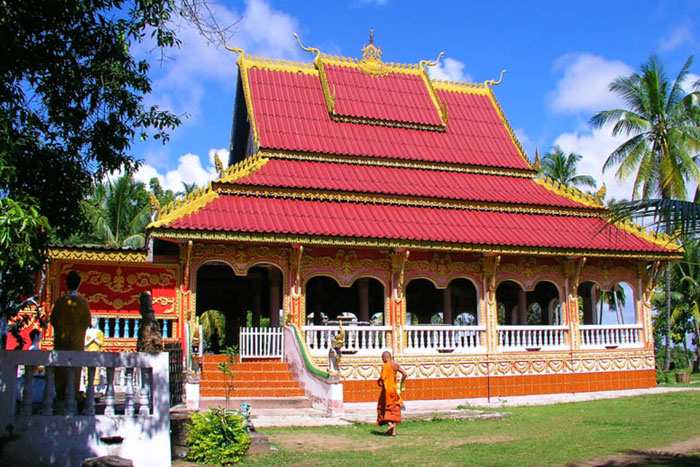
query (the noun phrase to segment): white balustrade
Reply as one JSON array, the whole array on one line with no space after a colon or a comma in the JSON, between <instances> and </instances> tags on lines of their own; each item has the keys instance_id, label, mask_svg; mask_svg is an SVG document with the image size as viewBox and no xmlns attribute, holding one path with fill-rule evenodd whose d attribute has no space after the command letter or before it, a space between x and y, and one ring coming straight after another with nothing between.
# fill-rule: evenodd
<instances>
[{"instance_id":1,"label":"white balustrade","mask_svg":"<svg viewBox=\"0 0 700 467\"><path fill-rule=\"evenodd\" d=\"M638 348L642 346L641 333L643 328L641 324L631 324L627 325L580 325L581 341L581 349L587 349Z\"/></svg>"},{"instance_id":2,"label":"white balustrade","mask_svg":"<svg viewBox=\"0 0 700 467\"><path fill-rule=\"evenodd\" d=\"M344 344L341 349L343 353L349 354L368 355L379 355L383 352L391 349L390 334L392 329L391 326L374 326L344 325L343 330L345 334L344 340ZM305 341L313 356L327 355L334 338L340 333L340 327L331 325L326 326L320 325L310 325L301 327L305 334Z\"/></svg>"},{"instance_id":3,"label":"white balustrade","mask_svg":"<svg viewBox=\"0 0 700 467\"><path fill-rule=\"evenodd\" d=\"M0 427L13 426L13 437L7 440L6 450L13 453L13 461L18 465L51 465L59 458L64 465L78 465L87 457L113 455L123 449L137 465L170 465L169 410L169 356L167 352L155 355L136 352L118 353L70 351L0 351ZM106 368L106 391L104 399L98 404L96 400L95 375L100 368ZM55 380L59 368L66 371L66 392L60 403L55 401ZM74 375L79 374L84 368L87 374L84 402L77 400ZM126 378L125 392L115 394L115 369L122 371ZM143 373L140 388L135 384L135 376ZM18 378L18 367L24 367L24 376ZM61 437L60 443L56 443L57 434L71 434ZM44 368L43 374L38 370L40 366Z\"/></svg>"},{"instance_id":4,"label":"white balustrade","mask_svg":"<svg viewBox=\"0 0 700 467\"><path fill-rule=\"evenodd\" d=\"M568 326L497 326L498 338L498 347L500 351L518 351L557 350L565 350L569 348L567 340Z\"/></svg>"},{"instance_id":5,"label":"white balustrade","mask_svg":"<svg viewBox=\"0 0 700 467\"><path fill-rule=\"evenodd\" d=\"M452 353L458 354L463 353L479 353L485 351L484 342L485 326L426 325L404 327L406 334L406 341L405 352L413 354Z\"/></svg>"},{"instance_id":6,"label":"white balustrade","mask_svg":"<svg viewBox=\"0 0 700 467\"><path fill-rule=\"evenodd\" d=\"M251 327L253 328L240 328L239 337L239 353L241 360L248 358L282 358L284 346L283 337L283 331L281 327L267 328Z\"/></svg>"}]
</instances>

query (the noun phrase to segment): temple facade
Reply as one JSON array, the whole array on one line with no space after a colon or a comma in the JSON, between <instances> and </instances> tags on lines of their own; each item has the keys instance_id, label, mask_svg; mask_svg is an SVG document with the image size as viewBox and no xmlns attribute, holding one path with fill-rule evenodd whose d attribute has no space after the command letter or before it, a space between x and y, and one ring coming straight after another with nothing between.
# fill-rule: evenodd
<instances>
[{"instance_id":1,"label":"temple facade","mask_svg":"<svg viewBox=\"0 0 700 467\"><path fill-rule=\"evenodd\" d=\"M273 333L284 325L297 327L312 366L328 371L330 343L340 335L342 346L338 372L346 402L376 400L381 352L390 350L409 375L409 399L484 397L651 387L656 385L650 299L662 264L681 255L670 239L629 223L607 224L603 190L589 195L538 175L538 160L532 163L521 147L492 90L500 82L458 83L430 79L427 69L437 63L399 64L383 62L381 50L370 41L360 59L329 56L306 46L314 61L301 63L254 57L239 50L237 84L229 166L208 186L165 207L153 206L156 216L148 228L149 247L143 251L65 248L52 249L45 298L47 306L63 291L65 273L76 268L85 279L81 289L99 318L110 350L131 349L138 329L138 293L150 289L166 341L181 343L189 351L198 316L208 310L219 310L226 318L225 345L238 345L242 356L280 358L268 345L250 345L266 330ZM629 311L624 321L622 301Z\"/></svg>"}]
</instances>

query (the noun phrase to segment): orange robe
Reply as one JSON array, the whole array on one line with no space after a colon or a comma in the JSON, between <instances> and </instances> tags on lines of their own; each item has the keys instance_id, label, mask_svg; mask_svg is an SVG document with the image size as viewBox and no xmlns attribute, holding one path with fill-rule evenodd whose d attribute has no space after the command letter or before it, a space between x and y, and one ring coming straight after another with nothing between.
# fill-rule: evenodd
<instances>
[{"instance_id":1,"label":"orange robe","mask_svg":"<svg viewBox=\"0 0 700 467\"><path fill-rule=\"evenodd\" d=\"M377 424L382 425L388 422L401 422L401 406L403 402L397 390L396 373L391 362L383 363L381 375L382 388L378 402L377 411Z\"/></svg>"}]
</instances>

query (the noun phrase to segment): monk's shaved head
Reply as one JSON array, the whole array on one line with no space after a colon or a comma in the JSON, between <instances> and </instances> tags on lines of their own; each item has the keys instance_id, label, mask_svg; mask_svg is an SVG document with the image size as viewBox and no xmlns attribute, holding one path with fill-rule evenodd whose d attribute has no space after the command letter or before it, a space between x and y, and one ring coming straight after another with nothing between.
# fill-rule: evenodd
<instances>
[{"instance_id":1,"label":"monk's shaved head","mask_svg":"<svg viewBox=\"0 0 700 467\"><path fill-rule=\"evenodd\" d=\"M387 362L391 360L391 353L388 351L384 351L382 354L382 360L385 362Z\"/></svg>"}]
</instances>

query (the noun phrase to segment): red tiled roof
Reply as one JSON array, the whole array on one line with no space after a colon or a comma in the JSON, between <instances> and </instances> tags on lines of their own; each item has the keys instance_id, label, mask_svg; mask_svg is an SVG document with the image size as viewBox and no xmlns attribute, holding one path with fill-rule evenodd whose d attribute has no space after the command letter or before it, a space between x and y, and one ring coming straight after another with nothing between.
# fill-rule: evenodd
<instances>
[{"instance_id":1,"label":"red tiled roof","mask_svg":"<svg viewBox=\"0 0 700 467\"><path fill-rule=\"evenodd\" d=\"M334 121L329 115L318 74L282 71L251 67L247 71L253 113L261 148L306 152L440 162L524 169L531 169L517 149L491 98L485 94L436 90L438 100L447 102L448 116L446 131L433 131Z\"/></svg>"},{"instance_id":2,"label":"red tiled roof","mask_svg":"<svg viewBox=\"0 0 700 467\"><path fill-rule=\"evenodd\" d=\"M238 184L268 187L281 187L340 191L452 199L485 202L565 207L588 209L588 206L558 195L529 178L391 167L276 159L271 159L253 173L234 182Z\"/></svg>"},{"instance_id":3,"label":"red tiled roof","mask_svg":"<svg viewBox=\"0 0 700 467\"><path fill-rule=\"evenodd\" d=\"M322 69L325 73L329 92L334 98L334 112L339 115L398 122L417 123L429 125L444 125L435 104L432 100L428 88L420 74L390 72L383 76L373 76L365 73L355 66L324 65Z\"/></svg>"},{"instance_id":4,"label":"red tiled roof","mask_svg":"<svg viewBox=\"0 0 700 467\"><path fill-rule=\"evenodd\" d=\"M615 227L607 227L603 219L595 217L581 217L432 208L340 202L332 202L237 196L222 194L195 212L181 217L169 223L166 228L191 230L247 232L386 239L416 241L454 242L463 244L512 246L596 250L651 252L664 252L668 250Z\"/></svg>"}]
</instances>

